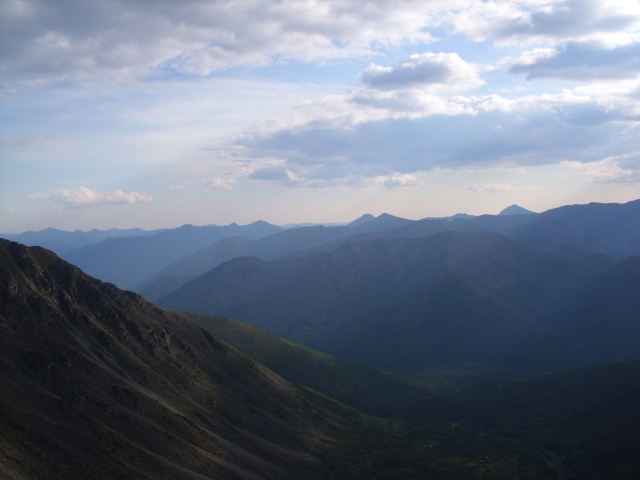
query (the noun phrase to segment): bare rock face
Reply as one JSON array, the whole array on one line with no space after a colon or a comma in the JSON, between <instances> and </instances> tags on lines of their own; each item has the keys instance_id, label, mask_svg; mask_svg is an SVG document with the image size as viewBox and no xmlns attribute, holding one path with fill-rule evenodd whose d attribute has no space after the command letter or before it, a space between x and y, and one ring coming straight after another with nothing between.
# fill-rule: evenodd
<instances>
[{"instance_id":1,"label":"bare rock face","mask_svg":"<svg viewBox=\"0 0 640 480\"><path fill-rule=\"evenodd\" d=\"M297 388L183 318L153 306L138 295L91 278L45 249L0 240L0 476L11 478L314 478L325 475L333 462L347 462L328 442L345 425L345 421L312 403Z\"/></svg>"}]
</instances>

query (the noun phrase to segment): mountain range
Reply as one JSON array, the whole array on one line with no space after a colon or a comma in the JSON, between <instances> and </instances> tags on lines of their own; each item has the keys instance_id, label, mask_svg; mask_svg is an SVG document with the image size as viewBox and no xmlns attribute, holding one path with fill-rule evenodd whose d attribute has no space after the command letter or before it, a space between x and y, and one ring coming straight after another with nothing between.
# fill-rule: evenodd
<instances>
[{"instance_id":1,"label":"mountain range","mask_svg":"<svg viewBox=\"0 0 640 480\"><path fill-rule=\"evenodd\" d=\"M469 363L550 367L586 365L629 358L640 353L640 295L640 257L631 257L615 262L602 254L574 260L551 252L537 252L499 234L488 232L444 232L420 238L379 239L367 242L350 242L333 251L268 263L253 257L236 258L215 268L155 302L162 307L238 319L294 341L337 356L356 360L384 370L419 370L440 364Z\"/></svg>"},{"instance_id":2,"label":"mountain range","mask_svg":"<svg viewBox=\"0 0 640 480\"><path fill-rule=\"evenodd\" d=\"M367 416L307 388L295 386L183 317L157 308L134 293L121 291L113 285L96 280L46 250L0 239L0 369L3 391L0 401L0 475L9 478L49 478L94 479L103 478L268 479L384 478L389 479L508 479L521 476L544 479L559 479L560 467L552 455L541 447L497 438L485 441L469 430L434 424L411 425L401 420L381 420Z\"/></svg>"},{"instance_id":3,"label":"mountain range","mask_svg":"<svg viewBox=\"0 0 640 480\"><path fill-rule=\"evenodd\" d=\"M334 250L351 241L363 242L381 238L417 238L445 231L489 231L503 234L537 251L551 251L573 258L599 253L618 259L640 254L640 200L624 204L596 204L567 206L537 214L515 206L509 207L498 215L484 215L476 217L458 215L444 219L427 219L412 221L385 214L378 217L364 216L346 227L326 229L322 227L304 228L281 233L273 238L265 238L256 244L242 239L222 241L181 259L166 267L134 289L150 300L155 301L205 272L230 259L242 256L254 256L267 261L292 257L301 257Z\"/></svg>"},{"instance_id":4,"label":"mountain range","mask_svg":"<svg viewBox=\"0 0 640 480\"><path fill-rule=\"evenodd\" d=\"M30 245L37 245L54 250L95 277L135 291L154 301L225 261L241 256L254 256L266 260L305 256L322 251L332 251L348 241L367 241L379 238L414 238L444 231L493 231L514 239L538 251L552 251L568 257L577 258L596 253L602 253L616 259L640 254L639 242L640 200L624 204L605 204L571 205L536 214L516 205L505 208L500 214L475 216L459 214L444 218L427 218L415 221L383 214L378 217L366 214L345 226L300 226L286 230L260 221L243 227L237 225L196 227L189 225L169 230L145 231L141 229L71 232L50 229L2 237ZM280 233L285 234L270 240L259 241Z\"/></svg>"},{"instance_id":5,"label":"mountain range","mask_svg":"<svg viewBox=\"0 0 640 480\"><path fill-rule=\"evenodd\" d=\"M119 238L108 238L96 245L89 245L67 251L62 254L64 259L78 266L91 275L114 284L122 288L130 289L140 284L142 281L178 259L191 254L227 236L241 235L249 239L258 239L274 234L284 229L259 221L248 225L240 226L234 223L226 226L207 226L199 227L187 225L174 229L164 231L156 235L145 237Z\"/></svg>"},{"instance_id":6,"label":"mountain range","mask_svg":"<svg viewBox=\"0 0 640 480\"><path fill-rule=\"evenodd\" d=\"M0 440L0 476L8 478L58 478L81 479L115 478L354 479L499 479L638 478L640 372L638 360L519 379L504 378L509 368L488 368L482 365L442 366L425 373L393 374L306 348L240 322L158 309L138 295L92 278L45 249L0 240ZM624 307L626 285L637 277L635 258L615 262L597 257L605 273L600 279L608 288L599 299L594 290L583 289L584 299L595 299L579 316L601 307L614 319L620 316L602 301L610 296ZM468 273L489 289L506 289L520 277L516 267L497 284L489 282L495 268L508 263L488 263L471 250L463 263L472 263ZM446 233L435 237L495 237L506 243L505 257L522 255L511 241L495 234L473 233ZM330 398L329 393L369 411L383 409L392 419L372 418ZM551 254L541 254L584 269L588 259L571 260ZM464 387L472 377L483 382ZM524 256L542 256L525 249Z\"/></svg>"},{"instance_id":7,"label":"mountain range","mask_svg":"<svg viewBox=\"0 0 640 480\"><path fill-rule=\"evenodd\" d=\"M18 234L1 234L0 237L30 246L41 246L57 253L61 254L69 250L87 245L99 243L108 238L151 236L155 235L164 231L164 229L152 230L148 231L136 228L132 229L118 229L114 228L107 230L103 230L93 229L85 232L80 230L76 230L71 232L52 228L48 228L40 231L29 231Z\"/></svg>"}]
</instances>

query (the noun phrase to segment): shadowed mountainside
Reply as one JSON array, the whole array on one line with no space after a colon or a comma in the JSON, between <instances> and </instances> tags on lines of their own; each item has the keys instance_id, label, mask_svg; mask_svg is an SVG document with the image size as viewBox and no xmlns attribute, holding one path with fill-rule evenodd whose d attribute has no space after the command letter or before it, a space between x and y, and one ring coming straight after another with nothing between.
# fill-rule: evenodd
<instances>
[{"instance_id":1,"label":"shadowed mountainside","mask_svg":"<svg viewBox=\"0 0 640 480\"><path fill-rule=\"evenodd\" d=\"M516 478L559 479L556 459L539 446L496 439L480 439L474 432L444 425L422 425L417 428L398 421L385 421L365 416L309 389L296 387L178 315L158 309L135 294L93 279L45 249L0 240L0 442L0 476L24 479L57 478L80 479L134 478L229 479L370 479L505 480Z\"/></svg>"},{"instance_id":2,"label":"shadowed mountainside","mask_svg":"<svg viewBox=\"0 0 640 480\"><path fill-rule=\"evenodd\" d=\"M188 313L179 313L288 379L342 399L350 405L378 409L382 406L393 415L409 418L413 429L407 437L420 438L425 432L433 445L433 423L468 427L481 434L483 439L502 438L543 446L555 454L562 466L563 478L597 478L636 479L640 473L640 361L601 365L556 373L515 378L525 372L503 371L480 365L446 366L435 370L451 380L432 374L393 374L377 371L363 365L314 351L237 321ZM488 379L497 375L498 381Z\"/></svg>"},{"instance_id":3,"label":"shadowed mountainside","mask_svg":"<svg viewBox=\"0 0 640 480\"><path fill-rule=\"evenodd\" d=\"M364 243L349 243L330 253L322 253L304 258L267 263L255 258L234 259L195 279L156 303L167 308L235 318L323 352L359 361L384 370L417 370L443 364L472 363L525 366L578 366L623 359L640 352L640 324L636 315L640 308L640 257L632 257L616 263L603 255L574 260L551 253L538 253L500 235L487 232L444 232L417 239L382 239ZM608 285L615 285L616 296L611 296Z\"/></svg>"},{"instance_id":4,"label":"shadowed mountainside","mask_svg":"<svg viewBox=\"0 0 640 480\"><path fill-rule=\"evenodd\" d=\"M308 400L303 392L183 318L156 308L137 295L91 278L42 248L30 248L3 240L0 244L0 278L1 316L0 351L2 394L0 401L0 477L25 478L59 478L314 478L331 468L332 460L320 461L316 455L335 451L328 441L348 423Z\"/></svg>"},{"instance_id":5,"label":"shadowed mountainside","mask_svg":"<svg viewBox=\"0 0 640 480\"><path fill-rule=\"evenodd\" d=\"M572 258L578 258L598 253L607 255L615 259L640 255L640 200L621 204L591 204L565 206L538 214L515 213L506 215L484 215L466 218L462 217L447 219L423 219L389 230L364 234L358 234L331 242L312 249L292 253L291 257L302 257L321 252L333 251L345 243L353 241L360 242L381 238L417 238L445 231L487 231L499 233L515 240L536 251L550 251Z\"/></svg>"},{"instance_id":6,"label":"shadowed mountainside","mask_svg":"<svg viewBox=\"0 0 640 480\"><path fill-rule=\"evenodd\" d=\"M436 397L425 397L414 404L410 412L417 424L422 416L436 421L453 422L486 434L542 444L563 457L564 478L640 479L640 360L630 362L601 365L571 371L555 373L523 380L503 380L475 385L453 394Z\"/></svg>"}]
</instances>

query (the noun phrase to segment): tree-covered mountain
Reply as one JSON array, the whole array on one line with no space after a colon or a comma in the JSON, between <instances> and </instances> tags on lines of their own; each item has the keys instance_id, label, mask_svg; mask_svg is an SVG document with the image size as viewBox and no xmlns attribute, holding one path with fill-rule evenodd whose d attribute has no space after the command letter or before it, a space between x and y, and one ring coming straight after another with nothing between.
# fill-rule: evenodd
<instances>
[{"instance_id":1,"label":"tree-covered mountain","mask_svg":"<svg viewBox=\"0 0 640 480\"><path fill-rule=\"evenodd\" d=\"M501 371L483 365L445 366L428 373L396 374L380 371L343 359L326 355L288 341L238 321L189 313L180 314L201 326L289 380L315 389L338 398L349 405L405 418L413 427L404 438L429 440L432 449L437 440L433 434L435 425L454 425L456 429L470 428L486 442L500 438L544 447L561 466L562 478L594 478L636 479L640 473L640 360L602 365L534 376L515 371ZM410 447L396 451L398 455L406 455Z\"/></svg>"},{"instance_id":2,"label":"tree-covered mountain","mask_svg":"<svg viewBox=\"0 0 640 480\"><path fill-rule=\"evenodd\" d=\"M416 239L383 239L362 243L348 243L335 251L268 263L255 258L236 258L193 280L156 303L167 308L235 318L324 352L366 363L382 370L414 370L442 364L471 363L529 366L577 366L622 359L640 353L640 295L640 257L631 257L617 263L602 255L573 260L553 253L538 253L499 234L484 232L444 232Z\"/></svg>"},{"instance_id":3,"label":"tree-covered mountain","mask_svg":"<svg viewBox=\"0 0 640 480\"><path fill-rule=\"evenodd\" d=\"M387 417L398 417L403 415L412 403L425 396L457 389L466 385L464 381L450 380L442 376L424 372L409 374L398 374L382 371L360 363L326 354L292 342L248 324L227 318L206 316L188 312L176 312L180 315L216 336L256 361L293 383L306 386L368 414Z\"/></svg>"},{"instance_id":4,"label":"tree-covered mountain","mask_svg":"<svg viewBox=\"0 0 640 480\"><path fill-rule=\"evenodd\" d=\"M113 283L119 287L131 289L176 260L193 253L225 237L240 235L256 240L279 232L283 229L262 221L258 221L248 225L240 226L234 223L226 226L201 226L185 225L175 229L164 231L156 235L148 237L118 238L109 238L96 245L90 245L70 250L62 254L63 258L96 278Z\"/></svg>"}]
</instances>

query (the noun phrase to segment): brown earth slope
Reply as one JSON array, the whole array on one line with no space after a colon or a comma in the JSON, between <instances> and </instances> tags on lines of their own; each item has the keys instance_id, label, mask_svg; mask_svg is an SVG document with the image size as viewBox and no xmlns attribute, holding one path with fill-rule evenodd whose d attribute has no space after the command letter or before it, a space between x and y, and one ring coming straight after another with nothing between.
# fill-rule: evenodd
<instances>
[{"instance_id":1,"label":"brown earth slope","mask_svg":"<svg viewBox=\"0 0 640 480\"><path fill-rule=\"evenodd\" d=\"M42 478L210 478L249 479L272 478L324 478L334 466L368 477L367 468L341 454L330 444L332 438L344 429L348 422L313 403L302 391L183 318L157 308L135 294L91 278L45 249L0 240L0 467L0 477L21 479Z\"/></svg>"}]
</instances>

